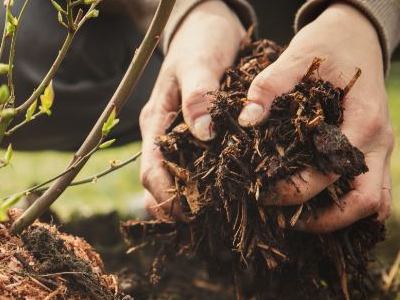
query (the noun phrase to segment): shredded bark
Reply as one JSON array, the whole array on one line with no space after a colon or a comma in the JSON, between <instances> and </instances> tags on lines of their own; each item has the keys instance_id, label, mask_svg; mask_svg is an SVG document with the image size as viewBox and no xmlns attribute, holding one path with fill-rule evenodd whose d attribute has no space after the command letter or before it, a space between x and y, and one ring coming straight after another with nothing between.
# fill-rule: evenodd
<instances>
[{"instance_id":1,"label":"shredded bark","mask_svg":"<svg viewBox=\"0 0 400 300\"><path fill-rule=\"evenodd\" d=\"M299 219L306 221L310 218L318 218L317 212L335 204L344 209L346 204L341 201L342 196L352 190L352 180L357 176L368 171L363 153L352 145L340 129L343 119L343 101L348 91L360 75L358 71L347 87L338 88L314 75L323 61L315 59L299 83L289 92L276 97L273 102L268 119L261 125L251 128L241 128L237 121L240 112L246 102L247 91L255 76L277 59L283 50L268 39L243 44L237 66L227 70L220 90L209 93L214 98L210 111L217 135L213 141L206 143L199 141L191 134L180 113L157 142L165 157L165 166L176 183L173 205L180 205L190 220L188 223L155 221L131 221L121 224L126 239L133 245L155 244L155 240L162 246L153 266L153 279L157 283L163 262L171 257L185 253L193 253L206 263L210 276L230 277L236 289L236 299L247 299L243 293L243 282L251 277L252 286L251 290L256 299L367 299L372 287L367 267L370 258L370 250L384 238L384 226L372 216L334 233L319 235L304 233L293 229ZM340 175L340 179L309 201L299 206L267 206L266 199L272 202L280 196L275 187L279 180L288 180L306 168L311 168L325 174L333 172Z\"/></svg>"}]
</instances>

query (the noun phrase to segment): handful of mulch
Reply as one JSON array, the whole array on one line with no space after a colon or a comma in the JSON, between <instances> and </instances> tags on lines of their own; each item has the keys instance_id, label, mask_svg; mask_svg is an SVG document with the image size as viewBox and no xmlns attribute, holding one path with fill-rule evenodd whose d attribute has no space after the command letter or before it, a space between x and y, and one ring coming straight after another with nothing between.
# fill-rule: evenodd
<instances>
[{"instance_id":1,"label":"handful of mulch","mask_svg":"<svg viewBox=\"0 0 400 300\"><path fill-rule=\"evenodd\" d=\"M121 225L125 236L133 245L161 244L160 252L153 265L152 281L157 282L164 259L185 253L193 253L206 263L210 276L231 277L236 289L237 300L253 297L260 299L368 299L376 285L368 276L367 265L370 260L369 251L384 238L384 226L373 217L362 220L338 232L321 235L309 234L292 229L298 220L317 217L316 210L333 205L344 206L339 200L352 189L351 182L356 176L368 171L363 153L351 145L339 128L343 121L343 99L360 74L356 75L346 88L339 88L326 81L313 77L322 60L315 59L303 78L291 91L276 98L273 102L268 120L262 125L252 128L243 128L238 125L237 118L245 102L248 89L255 76L277 59L283 50L271 41L261 40L247 43L242 47L237 67L227 70L220 90L210 94L214 97L210 111L218 136L209 143L200 142L192 135L180 114L157 142L166 158L165 165L175 182L174 199L172 205L180 205L191 220L187 223L162 221L130 221ZM292 207L266 206L263 200L276 194L275 185L277 181L288 179L300 171L310 167L323 173L333 172L341 176L339 180L304 204Z\"/></svg>"}]
</instances>

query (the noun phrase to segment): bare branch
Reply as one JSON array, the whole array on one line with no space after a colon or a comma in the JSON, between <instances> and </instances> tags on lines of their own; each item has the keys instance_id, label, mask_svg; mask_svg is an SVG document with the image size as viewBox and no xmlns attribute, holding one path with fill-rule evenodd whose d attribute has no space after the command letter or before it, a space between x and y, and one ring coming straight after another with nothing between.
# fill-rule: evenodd
<instances>
[{"instance_id":1,"label":"bare branch","mask_svg":"<svg viewBox=\"0 0 400 300\"><path fill-rule=\"evenodd\" d=\"M176 0L161 0L151 24L142 43L136 52L130 65L119 86L110 100L107 106L82 145L73 158L70 165L76 164L77 158L84 157L91 152L101 139L102 135L102 128L104 123L114 109L118 112L122 109L142 73L159 41L162 32L166 24ZM65 174L52 184L50 188L21 215L12 225L11 230L14 234L20 233L31 224L58 198L71 183L89 158L88 156L80 162L74 169ZM84 17L81 22L86 19Z\"/></svg>"}]
</instances>

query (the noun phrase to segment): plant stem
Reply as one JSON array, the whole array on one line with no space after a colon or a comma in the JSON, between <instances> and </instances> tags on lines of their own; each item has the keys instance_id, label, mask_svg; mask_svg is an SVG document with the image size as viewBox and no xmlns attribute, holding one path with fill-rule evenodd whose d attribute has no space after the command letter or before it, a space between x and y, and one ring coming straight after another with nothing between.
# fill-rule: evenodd
<instances>
[{"instance_id":1,"label":"plant stem","mask_svg":"<svg viewBox=\"0 0 400 300\"><path fill-rule=\"evenodd\" d=\"M16 125L12 128L5 132L5 135L8 136L12 134L17 130L23 126L29 123L38 117L46 113L42 112L44 111L39 111L39 112L33 115L31 119L29 121L25 119L25 120L20 123Z\"/></svg>"},{"instance_id":2,"label":"plant stem","mask_svg":"<svg viewBox=\"0 0 400 300\"><path fill-rule=\"evenodd\" d=\"M175 0L161 0L151 24L142 43L134 56L132 61L119 86L111 99L84 142L74 156L72 160L71 164L75 164L78 157L85 157L95 146L101 140L102 134L102 127L105 122L114 108L116 109L117 113L122 109L150 58L155 49L175 3ZM51 185L49 189L28 208L12 225L11 230L14 234L18 234L34 222L64 191L71 183L89 158L88 156L72 170L61 177Z\"/></svg>"},{"instance_id":3,"label":"plant stem","mask_svg":"<svg viewBox=\"0 0 400 300\"><path fill-rule=\"evenodd\" d=\"M15 109L15 115L11 119L7 120L0 119L0 144L2 140L7 129L7 128L14 118L19 116L28 109L33 102L42 94L46 87L50 82L59 68L67 53L71 45L75 35L79 28L85 23L87 19L85 14L85 16L78 25L75 30L68 29L68 33L63 45L58 54L53 64L44 78L38 87L25 102ZM9 67L8 80L9 78L9 85L11 92L10 98L13 103L15 96L14 92L14 88L12 80L12 74L14 56L15 52L16 34L19 26L20 26L19 22L22 17L26 7L30 0L26 0L22 8L18 18L18 24L15 32L14 32L10 50ZM94 9L98 3L98 2L92 4L89 10L90 11ZM70 14L73 14L72 10L69 10Z\"/></svg>"},{"instance_id":4,"label":"plant stem","mask_svg":"<svg viewBox=\"0 0 400 300\"><path fill-rule=\"evenodd\" d=\"M45 186L51 183L60 178L69 172L73 170L84 160L89 158L92 154L98 150L98 146L100 145L103 140L103 137L96 146L88 153L84 156L82 157L78 157L76 161L72 164L71 164L61 173L43 182L23 191L16 193L17 194L27 195L35 191L41 191L46 190L49 188ZM16 194L13 194L0 199L0 202L4 201Z\"/></svg>"},{"instance_id":5,"label":"plant stem","mask_svg":"<svg viewBox=\"0 0 400 300\"><path fill-rule=\"evenodd\" d=\"M5 133L9 125L15 116L15 110L11 108L7 108L9 109L4 109L1 111L0 118L0 145L2 141Z\"/></svg>"},{"instance_id":6,"label":"plant stem","mask_svg":"<svg viewBox=\"0 0 400 300\"><path fill-rule=\"evenodd\" d=\"M75 26L73 18L73 9L71 5L71 0L67 0L67 20L69 31L70 32L75 32Z\"/></svg>"},{"instance_id":7,"label":"plant stem","mask_svg":"<svg viewBox=\"0 0 400 300\"><path fill-rule=\"evenodd\" d=\"M1 41L0 52L0 63L1 61L2 55L4 51L5 46L6 34L6 30L7 16L7 12L9 9L9 3L7 3L6 8L4 24L4 28L2 37Z\"/></svg>"},{"instance_id":8,"label":"plant stem","mask_svg":"<svg viewBox=\"0 0 400 300\"><path fill-rule=\"evenodd\" d=\"M68 31L68 34L56 58L48 72L38 87L34 91L30 97L22 104L16 108L17 117L18 116L29 108L32 103L40 96L53 78L56 72L60 66L66 55L78 30L79 30L88 19L87 14L91 11L97 6L98 2L93 4L77 26L75 32Z\"/></svg>"},{"instance_id":9,"label":"plant stem","mask_svg":"<svg viewBox=\"0 0 400 300\"><path fill-rule=\"evenodd\" d=\"M133 162L134 162L141 156L142 152L140 151L128 159L116 165L111 165L106 169L94 175L93 175L81 180L72 182L69 186L69 187L81 185L89 183L91 183L95 180L105 176L117 170L122 168L127 165ZM42 187L34 189L33 191L37 192L41 192L45 191L50 187L43 187L42 185Z\"/></svg>"},{"instance_id":10,"label":"plant stem","mask_svg":"<svg viewBox=\"0 0 400 300\"><path fill-rule=\"evenodd\" d=\"M40 84L26 101L18 107L16 108L16 112L17 116L28 109L33 102L38 99L50 82L64 59L67 52L71 45L74 38L74 34L69 31L67 37L64 42L64 43L51 67L46 75Z\"/></svg>"},{"instance_id":11,"label":"plant stem","mask_svg":"<svg viewBox=\"0 0 400 300\"><path fill-rule=\"evenodd\" d=\"M131 157L117 165L110 165L110 167L96 174L81 180L73 182L68 187L80 185L93 182L93 180L103 177L108 174L113 172L137 160L141 156L142 152L140 151ZM56 180L71 170L74 167L72 166L63 172L54 177L51 178L43 182L23 191L4 197L0 199L0 203L17 194L20 195L27 195L33 192L43 192L49 189L48 184ZM0 165L0 168L7 166L5 165Z\"/></svg>"},{"instance_id":12,"label":"plant stem","mask_svg":"<svg viewBox=\"0 0 400 300\"><path fill-rule=\"evenodd\" d=\"M14 60L15 54L15 48L17 37L18 32L20 25L20 23L26 8L30 0L26 0L23 5L17 19L18 23L12 36L9 55L9 62L8 81L8 85L10 89L10 97L8 101L13 105L15 98L15 91L13 79Z\"/></svg>"}]
</instances>

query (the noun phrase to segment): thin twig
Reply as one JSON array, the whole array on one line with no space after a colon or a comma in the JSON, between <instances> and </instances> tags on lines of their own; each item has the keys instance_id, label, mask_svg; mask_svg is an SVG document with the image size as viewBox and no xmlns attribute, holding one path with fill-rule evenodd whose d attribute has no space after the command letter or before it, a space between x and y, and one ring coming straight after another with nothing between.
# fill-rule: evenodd
<instances>
[{"instance_id":1,"label":"thin twig","mask_svg":"<svg viewBox=\"0 0 400 300\"><path fill-rule=\"evenodd\" d=\"M176 0L161 0L151 24L142 43L136 52L130 65L119 86L111 99L84 142L74 156L70 164L76 164L76 157L85 157L98 143L102 136L102 127L114 109L118 113L126 103L139 78L148 62L158 43L162 32L166 24ZM61 195L70 184L85 164L89 158L88 156L72 170L64 175L51 185L49 189L28 208L12 225L11 230L14 234L20 233L31 224ZM84 16L81 22L85 20Z\"/></svg>"},{"instance_id":2,"label":"thin twig","mask_svg":"<svg viewBox=\"0 0 400 300\"><path fill-rule=\"evenodd\" d=\"M64 59L67 52L71 45L74 38L74 33L69 32L56 58L48 72L39 85L34 91L28 99L18 107L16 109L16 116L18 116L29 108L34 101L38 99L45 89L49 84Z\"/></svg>"},{"instance_id":3,"label":"thin twig","mask_svg":"<svg viewBox=\"0 0 400 300\"><path fill-rule=\"evenodd\" d=\"M6 132L5 133L6 136L12 135L15 131L27 124L29 123L38 117L46 113L42 111L40 111L35 114L34 114L30 120L26 119L20 123L16 125L10 129Z\"/></svg>"},{"instance_id":4,"label":"thin twig","mask_svg":"<svg viewBox=\"0 0 400 300\"><path fill-rule=\"evenodd\" d=\"M7 13L9 9L9 2L7 2L5 6L6 11L5 13L4 28L2 37L1 41L0 52L0 63L4 51L5 45L6 36L7 28L6 24L7 22Z\"/></svg>"},{"instance_id":5,"label":"thin twig","mask_svg":"<svg viewBox=\"0 0 400 300\"><path fill-rule=\"evenodd\" d=\"M79 24L72 24L73 26L68 29L68 33L63 45L48 72L42 81L27 100L13 111L13 116L9 115L9 118L5 118L1 117L0 122L0 143L1 143L7 128L14 118L17 117L26 111L32 104L32 103L38 99L55 75L65 57L67 52L71 45L76 33L79 29L88 19L87 15L96 7L99 2L98 0L97 2L92 4L86 15L82 19ZM15 32L13 33L12 44L10 49L9 70L8 76L11 93L10 97L8 101L13 104L15 96L14 92L14 88L12 80L13 76L12 74L14 56L16 39L16 31L20 25L17 24ZM18 18L18 22L20 21L27 5L30 0L26 0ZM71 8L69 11L72 17L73 12Z\"/></svg>"},{"instance_id":6,"label":"thin twig","mask_svg":"<svg viewBox=\"0 0 400 300\"><path fill-rule=\"evenodd\" d=\"M88 20L87 15L97 6L98 2L92 4L88 11L76 27L76 31L69 31L64 43L59 52L56 58L48 72L39 85L25 102L16 108L16 116L18 116L22 113L26 111L35 100L38 99L50 82L59 68L61 64L64 59L67 52L71 45L77 31L82 27L84 23Z\"/></svg>"},{"instance_id":7,"label":"thin twig","mask_svg":"<svg viewBox=\"0 0 400 300\"><path fill-rule=\"evenodd\" d=\"M90 151L89 153L82 157L77 158L76 162L72 164L71 164L61 173L43 182L23 191L16 193L12 195L9 195L0 199L0 202L2 202L13 196L18 195L24 195L26 196L33 192L43 190L42 188L47 185L62 177L63 176L73 170L84 160L89 158L94 152L98 150L98 146L100 145L103 140L104 139L101 139L95 148ZM48 189L47 187L46 190Z\"/></svg>"},{"instance_id":8,"label":"thin twig","mask_svg":"<svg viewBox=\"0 0 400 300\"><path fill-rule=\"evenodd\" d=\"M94 175L93 175L81 180L72 182L68 187L76 186L94 182L94 181L111 173L119 169L120 169L129 164L136 161L141 155L142 153L140 150L139 152L133 155L133 156L126 160L120 163L115 165L111 165L106 169ZM48 186L44 187L43 186L38 188L30 192L41 192L45 191L50 188Z\"/></svg>"},{"instance_id":9,"label":"thin twig","mask_svg":"<svg viewBox=\"0 0 400 300\"><path fill-rule=\"evenodd\" d=\"M17 19L18 23L15 27L15 30L12 36L11 44L10 49L8 66L9 64L8 77L8 85L10 89L10 94L9 101L10 101L12 105L15 99L15 91L13 79L14 60L15 54L15 47L18 33L21 21L27 6L29 4L30 0L26 0L23 5Z\"/></svg>"}]
</instances>

